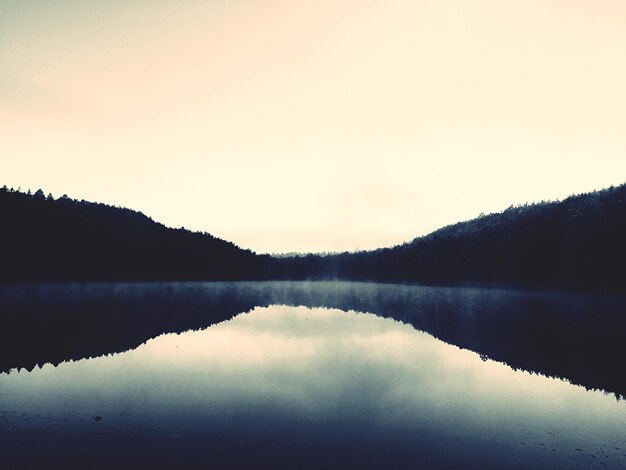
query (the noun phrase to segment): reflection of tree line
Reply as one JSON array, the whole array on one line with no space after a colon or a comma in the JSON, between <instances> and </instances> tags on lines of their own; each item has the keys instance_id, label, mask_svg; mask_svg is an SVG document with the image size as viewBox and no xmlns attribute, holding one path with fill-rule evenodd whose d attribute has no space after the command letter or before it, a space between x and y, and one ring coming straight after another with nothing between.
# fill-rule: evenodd
<instances>
[{"instance_id":1,"label":"reflection of tree line","mask_svg":"<svg viewBox=\"0 0 626 470\"><path fill-rule=\"evenodd\" d=\"M370 280L393 282L415 282L438 285L455 283L501 283L589 290L626 291L626 243L626 185L572 197L563 201L511 207L502 212L451 225L402 245L368 252L276 257L259 255L207 234L168 228L135 211L61 197L56 199L40 190L32 195L5 188L0 189L2 265L0 280L208 280L329 279Z\"/></svg>"},{"instance_id":2,"label":"reflection of tree line","mask_svg":"<svg viewBox=\"0 0 626 470\"><path fill-rule=\"evenodd\" d=\"M128 350L161 333L203 328L258 306L277 304L335 308L368 312L405 322L440 339L518 368L565 378L575 383L612 392L619 396L626 395L626 378L622 373L621 362L624 352L622 337L626 327L626 298L620 296L547 293L481 289L380 285L365 283L264 283L173 284L106 284L7 285L0 287L0 308L3 324L0 330L0 370L5 371L15 367L31 368L37 364L60 362Z\"/></svg>"},{"instance_id":3,"label":"reflection of tree line","mask_svg":"<svg viewBox=\"0 0 626 470\"><path fill-rule=\"evenodd\" d=\"M0 290L0 308L2 323L0 330L0 370L5 371L17 367L29 369L47 363L57 364L61 362L125 351L136 347L147 340L166 332L181 332L192 329L198 329L225 320L254 307L254 303L234 296L229 291L219 292L214 290L205 295L201 287L185 286L179 290L172 285L152 284L25 284L3 286Z\"/></svg>"}]
</instances>

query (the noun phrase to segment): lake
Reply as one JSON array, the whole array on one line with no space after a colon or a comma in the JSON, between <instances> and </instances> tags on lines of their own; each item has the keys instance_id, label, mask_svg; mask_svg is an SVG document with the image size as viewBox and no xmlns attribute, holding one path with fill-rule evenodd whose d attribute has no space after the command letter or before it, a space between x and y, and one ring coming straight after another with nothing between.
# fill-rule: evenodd
<instances>
[{"instance_id":1,"label":"lake","mask_svg":"<svg viewBox=\"0 0 626 470\"><path fill-rule=\"evenodd\" d=\"M269 467L334 468L626 468L626 403L622 364L626 314L626 299L618 296L493 289L453 288L337 282L241 282L233 283L49 284L0 285L0 309L3 325L0 341L0 468L146 468Z\"/></svg>"}]
</instances>

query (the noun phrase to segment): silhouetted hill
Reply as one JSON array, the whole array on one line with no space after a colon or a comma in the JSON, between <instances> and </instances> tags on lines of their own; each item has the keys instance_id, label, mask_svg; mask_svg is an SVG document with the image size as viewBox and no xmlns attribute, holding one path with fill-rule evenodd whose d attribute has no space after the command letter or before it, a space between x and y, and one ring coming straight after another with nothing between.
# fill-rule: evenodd
<instances>
[{"instance_id":1,"label":"silhouetted hill","mask_svg":"<svg viewBox=\"0 0 626 470\"><path fill-rule=\"evenodd\" d=\"M322 257L311 256L291 259L291 268L297 277L306 273L309 277L369 280L392 282L414 282L430 284L502 283L549 288L553 287L592 290L626 290L626 185L570 197L560 202L548 202L519 206L512 206L502 212L488 215L442 228L428 235L399 246L366 252L336 254Z\"/></svg>"},{"instance_id":2,"label":"silhouetted hill","mask_svg":"<svg viewBox=\"0 0 626 470\"><path fill-rule=\"evenodd\" d=\"M562 201L510 207L504 211L446 227L402 245L367 252L273 257L254 253L207 234L168 228L135 211L72 199L45 197L41 190L32 195L3 188L0 192L0 205L2 265L0 280L193 280L274 279L343 279L434 284L503 284L553 288L626 291L626 184L600 191L570 197Z\"/></svg>"},{"instance_id":3,"label":"silhouetted hill","mask_svg":"<svg viewBox=\"0 0 626 470\"><path fill-rule=\"evenodd\" d=\"M136 211L62 197L56 200L45 196L41 190L32 195L3 188L0 192L0 219L3 227L0 233L1 266L0 280L137 280L176 279L247 279L250 272L262 258L233 244L204 233L196 233L183 229L170 229Z\"/></svg>"}]
</instances>

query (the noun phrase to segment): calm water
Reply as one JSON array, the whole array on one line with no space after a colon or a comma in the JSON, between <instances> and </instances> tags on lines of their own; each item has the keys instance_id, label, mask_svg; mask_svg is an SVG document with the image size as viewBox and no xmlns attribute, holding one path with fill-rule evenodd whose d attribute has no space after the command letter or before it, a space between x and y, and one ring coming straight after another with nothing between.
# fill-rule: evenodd
<instances>
[{"instance_id":1,"label":"calm water","mask_svg":"<svg viewBox=\"0 0 626 470\"><path fill-rule=\"evenodd\" d=\"M0 385L0 467L22 468L265 467L327 467L558 468L626 468L626 402L616 399L620 389L590 390L600 383L621 386L621 358L601 357L572 351L582 345L604 337L600 352L617 351L611 340L623 321L623 298L474 289L453 289L342 283L207 283L203 284L69 285L5 286L0 291L0 306L12 333L2 333L6 352ZM548 349L543 337L561 331ZM515 364L516 369L488 357ZM528 342L522 345L520 328Z\"/></svg>"}]
</instances>

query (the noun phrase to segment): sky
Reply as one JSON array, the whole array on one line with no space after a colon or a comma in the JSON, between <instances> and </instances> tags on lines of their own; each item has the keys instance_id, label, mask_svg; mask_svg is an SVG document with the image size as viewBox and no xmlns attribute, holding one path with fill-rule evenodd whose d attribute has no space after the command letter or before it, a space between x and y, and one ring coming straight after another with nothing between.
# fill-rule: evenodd
<instances>
[{"instance_id":1,"label":"sky","mask_svg":"<svg viewBox=\"0 0 626 470\"><path fill-rule=\"evenodd\" d=\"M554 199L626 182L626 2L574 0L463 0L343 0L232 0L198 1L0 0L0 184L134 208L167 225L205 231L259 252L342 251L395 245L452 223L521 203Z\"/></svg>"}]
</instances>

